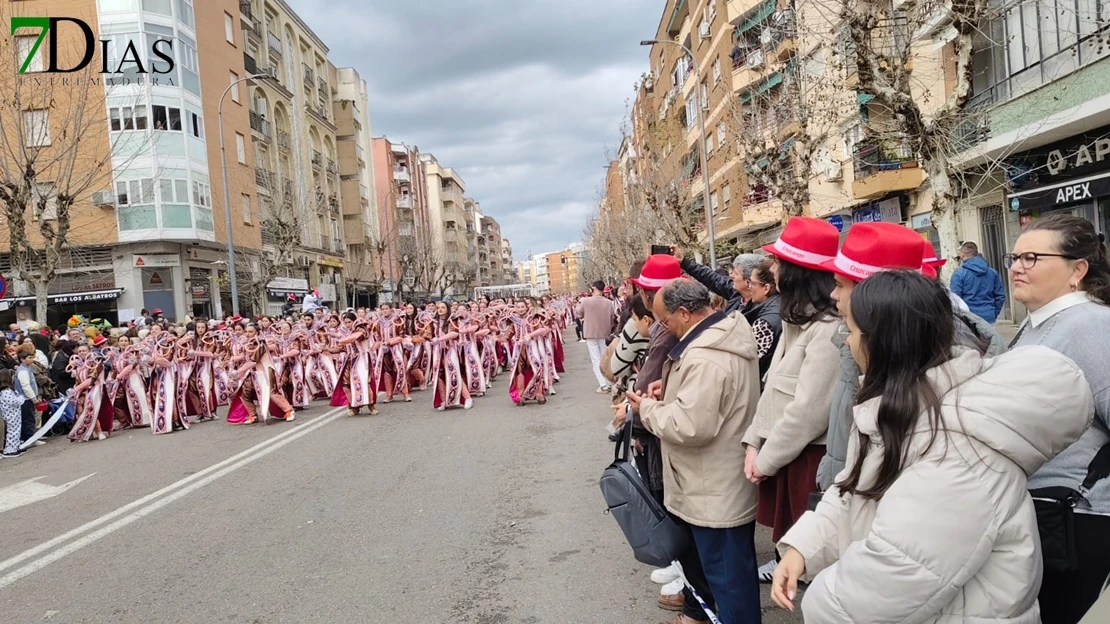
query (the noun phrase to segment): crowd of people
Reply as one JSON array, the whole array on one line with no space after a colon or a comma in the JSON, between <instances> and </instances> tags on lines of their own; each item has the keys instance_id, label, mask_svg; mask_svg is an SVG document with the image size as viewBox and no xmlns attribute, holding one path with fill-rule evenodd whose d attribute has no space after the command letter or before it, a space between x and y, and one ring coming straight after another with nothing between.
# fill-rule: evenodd
<instances>
[{"instance_id":1,"label":"crowd of people","mask_svg":"<svg viewBox=\"0 0 1110 624\"><path fill-rule=\"evenodd\" d=\"M650 256L630 269L613 341L594 363L613 399L613 432L630 426L635 439L635 463L644 484L693 544L668 568L653 570L650 580L664 584L658 606L679 612L668 624L710 621L744 624L761 622L759 583L770 583L774 603L788 610L800 608L807 623L950 622L1076 624L1099 598L1110 571L1110 444L1110 256L1091 222L1068 215L1050 215L1030 222L1005 259L1015 298L1030 313L1008 346L992 324L1001 307L997 281L970 243L960 250L964 265L951 290L937 277L945 263L919 234L895 223L856 223L844 238L824 220L794 216L765 254L737 256L730 275L699 265L680 250ZM767 526L778 549L774 561L757 562L755 524ZM578 311L589 321L589 304Z\"/></svg>"},{"instance_id":2,"label":"crowd of people","mask_svg":"<svg viewBox=\"0 0 1110 624\"><path fill-rule=\"evenodd\" d=\"M126 327L115 328L101 320L72 317L64 327L49 329L35 323L13 324L0 340L0 406L6 429L4 458L16 457L50 436L65 436L74 441L104 440L120 429L149 428L153 434L168 434L217 417L217 410L226 407L226 422L241 426L274 420L294 421L296 412L324 399L334 407L346 407L349 415L376 414L379 402L411 401L413 392L430 390L434 409L472 409L476 397L486 396L498 375L509 375L508 395L515 404L545 403L563 371L563 330L574 321L573 310L565 298L522 299L426 304L420 310L413 304L331 312L311 300L296 313L289 304L279 317L188 319L183 323L168 323L160 310L146 310Z\"/></svg>"}]
</instances>

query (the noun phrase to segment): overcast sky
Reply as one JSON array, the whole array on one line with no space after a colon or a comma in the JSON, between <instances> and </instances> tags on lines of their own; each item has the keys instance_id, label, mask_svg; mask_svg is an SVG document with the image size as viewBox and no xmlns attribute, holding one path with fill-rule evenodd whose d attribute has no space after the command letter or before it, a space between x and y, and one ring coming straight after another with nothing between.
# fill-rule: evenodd
<instances>
[{"instance_id":1,"label":"overcast sky","mask_svg":"<svg viewBox=\"0 0 1110 624\"><path fill-rule=\"evenodd\" d=\"M484 213L497 219L514 247L514 259L557 250L581 239L586 216L596 204L607 161L619 145L621 121L639 75L648 69L647 49L637 43L653 36L664 4L663 0L559 0L553 3L512 0L286 0L330 48L330 60L338 67L353 66L369 85L372 134L418 146L458 172L466 182L467 194L481 203Z\"/></svg>"}]
</instances>

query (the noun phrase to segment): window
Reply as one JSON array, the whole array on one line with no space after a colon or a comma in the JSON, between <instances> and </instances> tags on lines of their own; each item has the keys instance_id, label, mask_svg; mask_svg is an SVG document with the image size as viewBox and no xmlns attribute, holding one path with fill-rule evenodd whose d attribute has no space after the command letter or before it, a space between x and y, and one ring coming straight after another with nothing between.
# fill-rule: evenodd
<instances>
[{"instance_id":1,"label":"window","mask_svg":"<svg viewBox=\"0 0 1110 624\"><path fill-rule=\"evenodd\" d=\"M187 43L182 42L182 47L183 51L181 55L181 64L187 69L195 73L199 72L198 58L197 49L193 46Z\"/></svg>"},{"instance_id":2,"label":"window","mask_svg":"<svg viewBox=\"0 0 1110 624\"><path fill-rule=\"evenodd\" d=\"M193 198L193 203L198 206L206 208L212 208L211 194L211 190L208 184L198 182L194 181L192 184Z\"/></svg>"},{"instance_id":3,"label":"window","mask_svg":"<svg viewBox=\"0 0 1110 624\"><path fill-rule=\"evenodd\" d=\"M172 4L171 0L143 0L143 10L147 12L155 13L168 16L172 16Z\"/></svg>"},{"instance_id":4,"label":"window","mask_svg":"<svg viewBox=\"0 0 1110 624\"><path fill-rule=\"evenodd\" d=\"M147 108L145 104L132 107L113 107L109 109L110 131L132 130L144 130L148 128Z\"/></svg>"},{"instance_id":5,"label":"window","mask_svg":"<svg viewBox=\"0 0 1110 624\"><path fill-rule=\"evenodd\" d=\"M722 72L720 59L718 57L714 62L712 70L714 84L720 83Z\"/></svg>"},{"instance_id":6,"label":"window","mask_svg":"<svg viewBox=\"0 0 1110 624\"><path fill-rule=\"evenodd\" d=\"M710 0L708 8L708 16L707 20L711 23L714 21L717 14L716 0Z\"/></svg>"},{"instance_id":7,"label":"window","mask_svg":"<svg viewBox=\"0 0 1110 624\"><path fill-rule=\"evenodd\" d=\"M193 136L200 139L204 139L203 123L202 118L197 113L187 112L187 117L189 121L188 130Z\"/></svg>"},{"instance_id":8,"label":"window","mask_svg":"<svg viewBox=\"0 0 1110 624\"><path fill-rule=\"evenodd\" d=\"M721 197L723 205L726 210L730 205L731 197L731 190L729 185L724 185L721 190Z\"/></svg>"},{"instance_id":9,"label":"window","mask_svg":"<svg viewBox=\"0 0 1110 624\"><path fill-rule=\"evenodd\" d=\"M225 12L224 18L225 36L227 42L233 45L235 44L234 19L231 15Z\"/></svg>"},{"instance_id":10,"label":"window","mask_svg":"<svg viewBox=\"0 0 1110 624\"><path fill-rule=\"evenodd\" d=\"M239 86L239 76L234 72L230 72L229 76L230 80L231 88L231 98L233 102L240 103Z\"/></svg>"},{"instance_id":11,"label":"window","mask_svg":"<svg viewBox=\"0 0 1110 624\"><path fill-rule=\"evenodd\" d=\"M161 179L158 181L160 198L163 204L188 204L190 200L187 181L182 179Z\"/></svg>"},{"instance_id":12,"label":"window","mask_svg":"<svg viewBox=\"0 0 1110 624\"><path fill-rule=\"evenodd\" d=\"M686 120L685 127L689 128L693 126L697 123L699 111L698 99L693 93L686 101L685 104Z\"/></svg>"},{"instance_id":13,"label":"window","mask_svg":"<svg viewBox=\"0 0 1110 624\"><path fill-rule=\"evenodd\" d=\"M714 134L710 134L706 139L706 143L707 155L711 155L715 148Z\"/></svg>"},{"instance_id":14,"label":"window","mask_svg":"<svg viewBox=\"0 0 1110 624\"><path fill-rule=\"evenodd\" d=\"M717 141L719 145L723 146L727 139L727 131L725 123L718 123L717 132Z\"/></svg>"},{"instance_id":15,"label":"window","mask_svg":"<svg viewBox=\"0 0 1110 624\"><path fill-rule=\"evenodd\" d=\"M178 19L191 29L195 30L195 26L194 13L192 4L192 0L177 0L178 14Z\"/></svg>"},{"instance_id":16,"label":"window","mask_svg":"<svg viewBox=\"0 0 1110 624\"><path fill-rule=\"evenodd\" d=\"M251 200L250 196L246 194L242 194L241 197L242 216L244 224L252 224L252 215Z\"/></svg>"},{"instance_id":17,"label":"window","mask_svg":"<svg viewBox=\"0 0 1110 624\"><path fill-rule=\"evenodd\" d=\"M32 36L21 36L16 38L17 58L17 62L22 65L27 62L25 73L40 72L44 71L44 57L46 48L40 45L33 58L28 61L32 49L39 38Z\"/></svg>"},{"instance_id":18,"label":"window","mask_svg":"<svg viewBox=\"0 0 1110 624\"><path fill-rule=\"evenodd\" d=\"M719 200L719 195L716 191L710 195L710 204L711 214L715 216L718 211L719 205L718 198Z\"/></svg>"},{"instance_id":19,"label":"window","mask_svg":"<svg viewBox=\"0 0 1110 624\"><path fill-rule=\"evenodd\" d=\"M155 105L151 107L153 120L153 126L155 130L162 131L182 131L182 116L180 108ZM145 107L142 107L144 112L143 114L145 118ZM145 119L143 123L145 128Z\"/></svg>"},{"instance_id":20,"label":"window","mask_svg":"<svg viewBox=\"0 0 1110 624\"><path fill-rule=\"evenodd\" d=\"M237 159L240 164L246 164L246 158L245 139L244 135L236 132L235 139L237 154Z\"/></svg>"},{"instance_id":21,"label":"window","mask_svg":"<svg viewBox=\"0 0 1110 624\"><path fill-rule=\"evenodd\" d=\"M38 147L49 146L51 142L49 131L49 119L48 110L41 109L24 111L23 115L25 139L25 145L28 147Z\"/></svg>"},{"instance_id":22,"label":"window","mask_svg":"<svg viewBox=\"0 0 1110 624\"><path fill-rule=\"evenodd\" d=\"M117 201L119 205L151 205L155 203L154 192L154 180L150 178L135 180L116 182L117 196Z\"/></svg>"}]
</instances>

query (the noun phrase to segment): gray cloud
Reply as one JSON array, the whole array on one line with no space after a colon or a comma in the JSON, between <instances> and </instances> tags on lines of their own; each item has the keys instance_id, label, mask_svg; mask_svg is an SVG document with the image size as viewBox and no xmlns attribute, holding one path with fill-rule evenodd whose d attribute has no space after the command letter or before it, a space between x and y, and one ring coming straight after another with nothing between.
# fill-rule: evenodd
<instances>
[{"instance_id":1,"label":"gray cloud","mask_svg":"<svg viewBox=\"0 0 1110 624\"><path fill-rule=\"evenodd\" d=\"M369 84L372 133L420 147L463 176L469 194L481 203L484 212L496 218L513 245L515 258L556 250L581 238L586 215L595 205L607 158L619 145L619 126L635 81L647 67L647 52L637 42L654 34L663 3L651 0L562 0L550 3L501 0L467 0L423 2L371 2L364 0L287 0L331 49L330 57L335 66L353 66Z\"/></svg>"}]
</instances>

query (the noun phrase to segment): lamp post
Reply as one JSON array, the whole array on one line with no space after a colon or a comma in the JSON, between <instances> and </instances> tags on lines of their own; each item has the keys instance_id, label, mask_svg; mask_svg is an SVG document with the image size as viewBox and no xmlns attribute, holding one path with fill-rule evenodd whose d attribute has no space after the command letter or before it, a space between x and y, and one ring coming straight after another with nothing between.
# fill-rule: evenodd
<instances>
[{"instance_id":1,"label":"lamp post","mask_svg":"<svg viewBox=\"0 0 1110 624\"><path fill-rule=\"evenodd\" d=\"M252 74L230 83L221 95L218 106L218 122L223 186L225 207L228 266L231 289L232 309L233 315L238 316L240 311L239 306L235 251L233 235L229 188L222 110L224 99L228 93L240 83L250 80L270 78L267 74Z\"/></svg>"},{"instance_id":2,"label":"lamp post","mask_svg":"<svg viewBox=\"0 0 1110 624\"><path fill-rule=\"evenodd\" d=\"M710 199L710 183L707 156L707 144L705 126L705 111L700 110L702 105L699 101L698 119L699 123L701 162L704 188L703 193L703 201L706 214L707 230L709 241L709 250L710 266L716 270L715 228ZM694 65L696 71L696 60L692 52L687 46L671 40L642 40L639 45L650 46L657 44L668 44L680 47ZM700 101L701 94L699 92L698 97Z\"/></svg>"}]
</instances>

